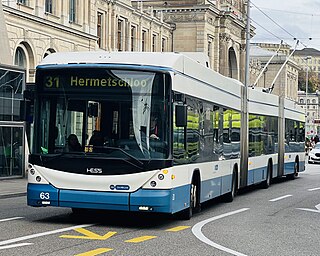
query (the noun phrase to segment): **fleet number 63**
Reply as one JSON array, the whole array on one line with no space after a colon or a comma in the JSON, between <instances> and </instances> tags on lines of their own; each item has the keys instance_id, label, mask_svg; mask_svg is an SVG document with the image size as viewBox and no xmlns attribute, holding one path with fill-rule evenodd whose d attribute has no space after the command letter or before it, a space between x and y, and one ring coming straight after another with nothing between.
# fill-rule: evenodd
<instances>
[{"instance_id":1,"label":"fleet number 63","mask_svg":"<svg viewBox=\"0 0 320 256\"><path fill-rule=\"evenodd\" d=\"M40 195L40 199L45 200L49 200L50 198L50 193L46 192L41 192Z\"/></svg>"}]
</instances>

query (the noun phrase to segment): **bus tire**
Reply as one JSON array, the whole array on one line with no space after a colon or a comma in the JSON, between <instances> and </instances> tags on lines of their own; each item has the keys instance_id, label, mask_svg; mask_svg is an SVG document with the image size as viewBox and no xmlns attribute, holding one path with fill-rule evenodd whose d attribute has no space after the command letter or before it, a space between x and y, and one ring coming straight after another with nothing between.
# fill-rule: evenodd
<instances>
[{"instance_id":1,"label":"bus tire","mask_svg":"<svg viewBox=\"0 0 320 256\"><path fill-rule=\"evenodd\" d=\"M231 202L233 201L236 194L237 188L236 189L237 180L237 176L235 170L232 175L231 190L231 191L224 195L224 201L227 202Z\"/></svg>"},{"instance_id":2,"label":"bus tire","mask_svg":"<svg viewBox=\"0 0 320 256\"><path fill-rule=\"evenodd\" d=\"M266 180L261 183L261 188L266 189L268 189L270 187L271 181L271 177L272 169L271 165L272 166L270 162L268 164L267 171L267 175Z\"/></svg>"},{"instance_id":3,"label":"bus tire","mask_svg":"<svg viewBox=\"0 0 320 256\"><path fill-rule=\"evenodd\" d=\"M298 160L297 158L294 164L294 172L292 174L288 174L287 177L289 180L294 180L297 176L298 178L299 169L299 165Z\"/></svg>"}]
</instances>

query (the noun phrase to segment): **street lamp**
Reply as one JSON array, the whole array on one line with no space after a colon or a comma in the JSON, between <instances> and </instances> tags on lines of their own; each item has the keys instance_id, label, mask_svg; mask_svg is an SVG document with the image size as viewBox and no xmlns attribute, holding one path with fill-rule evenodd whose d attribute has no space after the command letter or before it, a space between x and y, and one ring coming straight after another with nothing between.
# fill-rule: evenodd
<instances>
[{"instance_id":1,"label":"street lamp","mask_svg":"<svg viewBox=\"0 0 320 256\"><path fill-rule=\"evenodd\" d=\"M304 137L307 137L307 133L308 129L307 130L308 124L308 117L307 112L308 114L307 110L308 111L307 109L308 105L307 101L308 99L308 71L309 69L308 64L308 60L313 58L311 56L307 56L304 58L306 65L306 90L305 107L305 111L306 121L305 134L306 136Z\"/></svg>"}]
</instances>

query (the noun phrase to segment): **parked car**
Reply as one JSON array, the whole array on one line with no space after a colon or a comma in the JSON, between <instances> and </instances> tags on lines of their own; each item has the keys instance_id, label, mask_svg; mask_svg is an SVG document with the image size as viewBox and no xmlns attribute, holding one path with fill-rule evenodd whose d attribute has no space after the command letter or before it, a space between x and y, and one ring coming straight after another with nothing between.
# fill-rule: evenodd
<instances>
[{"instance_id":1,"label":"parked car","mask_svg":"<svg viewBox=\"0 0 320 256\"><path fill-rule=\"evenodd\" d=\"M320 164L320 142L319 142L317 143L316 143L313 149L309 152L308 157L308 163L316 163Z\"/></svg>"}]
</instances>

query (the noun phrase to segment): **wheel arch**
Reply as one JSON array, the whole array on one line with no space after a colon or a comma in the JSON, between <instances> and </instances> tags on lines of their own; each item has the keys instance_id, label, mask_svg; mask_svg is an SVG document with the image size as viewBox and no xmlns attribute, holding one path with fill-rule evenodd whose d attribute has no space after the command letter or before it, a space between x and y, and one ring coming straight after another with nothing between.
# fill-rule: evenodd
<instances>
[{"instance_id":1,"label":"wheel arch","mask_svg":"<svg viewBox=\"0 0 320 256\"><path fill-rule=\"evenodd\" d=\"M268 163L267 168L271 168L270 169L270 177L272 180L273 176L273 159L271 157L268 159ZM268 169L266 170L269 171Z\"/></svg>"},{"instance_id":2,"label":"wheel arch","mask_svg":"<svg viewBox=\"0 0 320 256\"><path fill-rule=\"evenodd\" d=\"M236 181L235 185L236 183L236 190L238 190L240 186L240 173L238 163L235 163L233 166L232 176L233 175L235 174Z\"/></svg>"}]
</instances>

